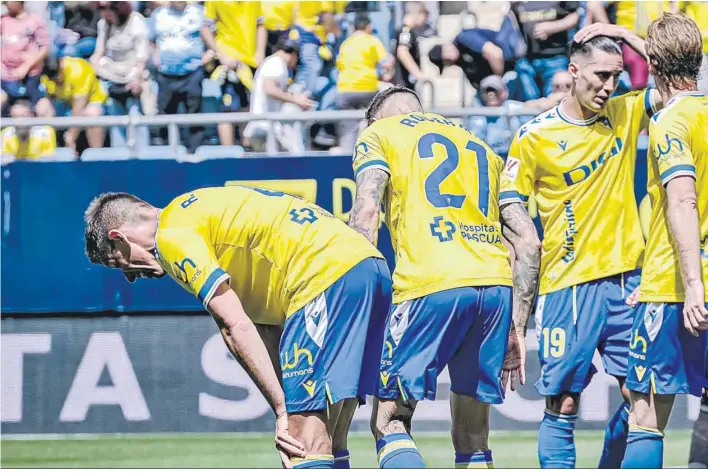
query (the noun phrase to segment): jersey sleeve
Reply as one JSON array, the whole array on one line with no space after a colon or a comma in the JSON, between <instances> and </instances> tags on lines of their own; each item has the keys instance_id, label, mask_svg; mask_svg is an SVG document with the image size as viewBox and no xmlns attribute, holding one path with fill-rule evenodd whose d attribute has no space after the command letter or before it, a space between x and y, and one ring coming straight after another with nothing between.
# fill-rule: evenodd
<instances>
[{"instance_id":1,"label":"jersey sleeve","mask_svg":"<svg viewBox=\"0 0 708 473\"><path fill-rule=\"evenodd\" d=\"M648 127L650 118L660 109L654 101L651 87L640 91L631 92L617 98L616 106L626 108L629 112L629 116L631 117L631 121L635 122L639 129L644 129Z\"/></svg>"},{"instance_id":2,"label":"jersey sleeve","mask_svg":"<svg viewBox=\"0 0 708 473\"><path fill-rule=\"evenodd\" d=\"M204 24L210 26L214 25L217 19L216 2L212 0L207 0L204 5L204 15L203 20Z\"/></svg>"},{"instance_id":3,"label":"jersey sleeve","mask_svg":"<svg viewBox=\"0 0 708 473\"><path fill-rule=\"evenodd\" d=\"M653 156L657 159L662 185L666 186L670 180L680 176L690 176L696 179L696 171L694 157L691 151L689 132L685 123L677 119L669 121L665 119L652 122L649 129L649 138Z\"/></svg>"},{"instance_id":4,"label":"jersey sleeve","mask_svg":"<svg viewBox=\"0 0 708 473\"><path fill-rule=\"evenodd\" d=\"M353 166L355 178L363 171L367 169L382 169L390 175L391 173L390 166L386 157L386 153L377 132L370 126L360 134L355 147L353 158Z\"/></svg>"},{"instance_id":5,"label":"jersey sleeve","mask_svg":"<svg viewBox=\"0 0 708 473\"><path fill-rule=\"evenodd\" d=\"M389 53L384 45L378 38L374 37L375 39L374 48L375 46L375 51L377 62L378 63L386 59Z\"/></svg>"},{"instance_id":6,"label":"jersey sleeve","mask_svg":"<svg viewBox=\"0 0 708 473\"><path fill-rule=\"evenodd\" d=\"M164 270L185 289L200 299L206 309L217 287L223 282L229 281L230 277L219 265L211 245L196 231L180 229L178 230L163 230L158 233L157 249L159 261Z\"/></svg>"},{"instance_id":7,"label":"jersey sleeve","mask_svg":"<svg viewBox=\"0 0 708 473\"><path fill-rule=\"evenodd\" d=\"M517 133L512 141L502 176L501 183L501 188L500 203L511 203L504 200L507 199L517 199L525 205L527 205L530 196L534 193L535 177L535 160L532 151L529 146L529 138L524 138L525 127L522 127ZM512 192L506 195L505 192Z\"/></svg>"}]
</instances>

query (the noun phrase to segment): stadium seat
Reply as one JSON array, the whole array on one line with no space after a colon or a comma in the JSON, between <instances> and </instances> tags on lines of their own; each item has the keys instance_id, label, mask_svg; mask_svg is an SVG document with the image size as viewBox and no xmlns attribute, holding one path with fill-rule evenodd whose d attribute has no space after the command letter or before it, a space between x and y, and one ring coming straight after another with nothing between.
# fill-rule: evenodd
<instances>
[{"instance_id":1,"label":"stadium seat","mask_svg":"<svg viewBox=\"0 0 708 473\"><path fill-rule=\"evenodd\" d=\"M54 162L69 162L78 160L71 148L61 147L57 148L52 156L44 157L40 158L41 161Z\"/></svg>"},{"instance_id":2,"label":"stadium seat","mask_svg":"<svg viewBox=\"0 0 708 473\"><path fill-rule=\"evenodd\" d=\"M178 158L180 156L187 154L187 150L184 146L180 145L177 149L176 155L170 146L149 146L139 150L136 157L139 159L153 160L162 159L169 159L173 160Z\"/></svg>"},{"instance_id":3,"label":"stadium seat","mask_svg":"<svg viewBox=\"0 0 708 473\"><path fill-rule=\"evenodd\" d=\"M111 147L107 148L91 148L87 149L82 153L81 158L82 161L111 161L132 159L132 153L129 147Z\"/></svg>"},{"instance_id":4,"label":"stadium seat","mask_svg":"<svg viewBox=\"0 0 708 473\"><path fill-rule=\"evenodd\" d=\"M231 146L213 146L205 145L197 148L195 152L196 156L202 159L236 158L244 157L245 151L243 147L237 145Z\"/></svg>"}]
</instances>

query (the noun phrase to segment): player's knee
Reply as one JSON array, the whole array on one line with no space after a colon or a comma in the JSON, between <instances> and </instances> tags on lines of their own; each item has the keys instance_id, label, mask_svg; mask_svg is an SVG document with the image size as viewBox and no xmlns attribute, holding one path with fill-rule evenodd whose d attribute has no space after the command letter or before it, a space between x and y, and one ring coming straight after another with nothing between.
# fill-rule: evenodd
<instances>
[{"instance_id":1,"label":"player's knee","mask_svg":"<svg viewBox=\"0 0 708 473\"><path fill-rule=\"evenodd\" d=\"M546 397L546 408L552 412L559 414L570 415L575 415L579 412L580 393L563 393L559 395Z\"/></svg>"},{"instance_id":2,"label":"player's knee","mask_svg":"<svg viewBox=\"0 0 708 473\"><path fill-rule=\"evenodd\" d=\"M378 400L378 407L375 412L375 416L372 415L371 424L370 424L374 437L378 440L386 435L396 433L407 433L410 428L414 407L407 402L383 400Z\"/></svg>"},{"instance_id":3,"label":"player's knee","mask_svg":"<svg viewBox=\"0 0 708 473\"><path fill-rule=\"evenodd\" d=\"M331 454L332 450L332 442L327 428L325 411L315 411L313 412L305 412L288 415L289 433L303 444L306 453L310 454L312 453Z\"/></svg>"}]
</instances>

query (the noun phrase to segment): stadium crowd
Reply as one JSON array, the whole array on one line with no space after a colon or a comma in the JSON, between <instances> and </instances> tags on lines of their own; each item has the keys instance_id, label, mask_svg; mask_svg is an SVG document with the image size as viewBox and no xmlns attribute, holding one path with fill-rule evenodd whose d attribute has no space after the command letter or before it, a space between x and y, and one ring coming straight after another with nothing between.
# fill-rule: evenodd
<instances>
[{"instance_id":1,"label":"stadium crowd","mask_svg":"<svg viewBox=\"0 0 708 473\"><path fill-rule=\"evenodd\" d=\"M695 1L459 2L459 34L437 33L442 11L450 6L437 2L284 1L280 2L106 2L10 1L2 3L2 117L28 117L126 115L249 111L254 115L279 111L364 109L378 90L392 83L414 88L429 81L441 96L447 93L439 78L456 65L475 90L471 107L503 107L513 112L522 108L551 109L569 92L572 80L568 71L567 44L576 29L593 22L616 23L644 37L648 25L664 11L683 11L701 27L704 39L704 68L708 66L708 3ZM242 146L245 150L302 152L309 147L350 153L360 125L346 120L336 124L275 123L254 120L240 130L227 122L215 128L194 125L182 132L182 142L190 154L202 145ZM62 146L77 157L84 149L127 146L126 130L118 127L71 128L60 134L48 125L25 130L8 127L2 130L2 154L22 158L50 157ZM466 125L498 153L507 152L514 132L530 117L471 117ZM625 71L618 94L645 87L651 82L645 60L624 45ZM140 127L135 147L167 145L167 129ZM699 88L708 93L708 71L702 77ZM492 21L479 12L495 9Z\"/></svg>"}]
</instances>

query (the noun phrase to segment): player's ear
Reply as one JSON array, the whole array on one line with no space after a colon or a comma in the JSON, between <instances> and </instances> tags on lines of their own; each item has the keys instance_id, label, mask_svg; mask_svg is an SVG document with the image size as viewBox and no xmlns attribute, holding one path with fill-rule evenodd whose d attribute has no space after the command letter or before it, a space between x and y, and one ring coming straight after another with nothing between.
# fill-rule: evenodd
<instances>
[{"instance_id":1,"label":"player's ear","mask_svg":"<svg viewBox=\"0 0 708 473\"><path fill-rule=\"evenodd\" d=\"M579 72L579 68L578 64L574 62L570 62L568 68L569 73L570 73L574 80L578 78Z\"/></svg>"},{"instance_id":2,"label":"player's ear","mask_svg":"<svg viewBox=\"0 0 708 473\"><path fill-rule=\"evenodd\" d=\"M127 240L123 234L119 231L114 229L113 230L109 230L108 234L108 238L113 241L126 242Z\"/></svg>"}]
</instances>

